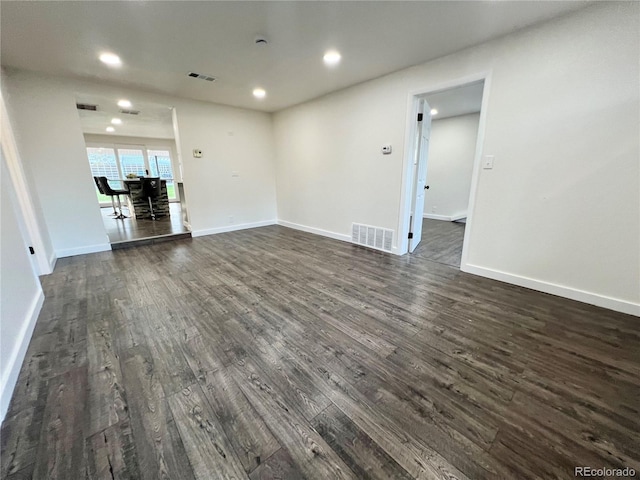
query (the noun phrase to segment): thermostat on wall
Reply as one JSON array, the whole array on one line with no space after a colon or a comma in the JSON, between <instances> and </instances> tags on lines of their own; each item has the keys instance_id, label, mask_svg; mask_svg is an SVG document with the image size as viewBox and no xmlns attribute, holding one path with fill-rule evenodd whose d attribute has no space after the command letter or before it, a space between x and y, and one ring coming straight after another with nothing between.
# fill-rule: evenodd
<instances>
[{"instance_id":1,"label":"thermostat on wall","mask_svg":"<svg viewBox=\"0 0 640 480\"><path fill-rule=\"evenodd\" d=\"M194 149L193 152L193 157L196 158L202 158L202 151L198 149Z\"/></svg>"},{"instance_id":2,"label":"thermostat on wall","mask_svg":"<svg viewBox=\"0 0 640 480\"><path fill-rule=\"evenodd\" d=\"M387 144L383 145L381 150L383 154L389 154L392 152L392 148L391 144Z\"/></svg>"}]
</instances>

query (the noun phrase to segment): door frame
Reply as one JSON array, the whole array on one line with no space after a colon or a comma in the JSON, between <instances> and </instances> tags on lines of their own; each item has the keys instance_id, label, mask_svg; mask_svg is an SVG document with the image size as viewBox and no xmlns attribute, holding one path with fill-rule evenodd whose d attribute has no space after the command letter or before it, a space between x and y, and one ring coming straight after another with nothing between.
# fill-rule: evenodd
<instances>
[{"instance_id":1,"label":"door frame","mask_svg":"<svg viewBox=\"0 0 640 480\"><path fill-rule=\"evenodd\" d=\"M52 274L57 258L53 252L51 258L46 257L47 247L46 249L43 233L37 219L36 208L30 192L10 121L8 111L4 99L0 93L0 116L2 120L0 124L0 137L2 144L2 155L8 172L19 211L18 220L22 235L35 252L30 258L32 267L37 276Z\"/></svg>"},{"instance_id":2,"label":"door frame","mask_svg":"<svg viewBox=\"0 0 640 480\"><path fill-rule=\"evenodd\" d=\"M424 96L418 96L417 126L415 130L416 137L413 149L413 175L415 179L412 190L411 199L409 227L409 234L412 238L408 241L408 250L411 254L421 241L422 231L422 220L424 212L424 190L427 179L427 169L431 129L431 116L426 116L431 108L427 100ZM419 211L420 215L416 215ZM423 178L424 182L420 179Z\"/></svg>"},{"instance_id":3,"label":"door frame","mask_svg":"<svg viewBox=\"0 0 640 480\"><path fill-rule=\"evenodd\" d=\"M398 254L403 255L409 253L409 236L411 209L417 179L414 174L413 163L415 154L414 145L418 125L417 116L420 99L428 95L458 87L475 82L484 81L483 95L482 99L475 153L474 158L467 221L464 236L460 269L464 270L468 262L469 248L475 208L484 142L487 111L491 84L492 70L480 72L446 82L435 84L408 92L403 169L398 229L399 239L397 248Z\"/></svg>"}]
</instances>

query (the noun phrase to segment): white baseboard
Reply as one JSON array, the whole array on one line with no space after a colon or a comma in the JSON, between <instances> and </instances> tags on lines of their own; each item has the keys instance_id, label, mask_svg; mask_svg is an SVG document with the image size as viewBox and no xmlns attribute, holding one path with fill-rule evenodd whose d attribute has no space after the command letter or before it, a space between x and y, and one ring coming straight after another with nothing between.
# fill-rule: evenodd
<instances>
[{"instance_id":1,"label":"white baseboard","mask_svg":"<svg viewBox=\"0 0 640 480\"><path fill-rule=\"evenodd\" d=\"M438 220L449 221L453 221L451 216L438 215L425 213L424 215L423 213L423 218Z\"/></svg>"},{"instance_id":2,"label":"white baseboard","mask_svg":"<svg viewBox=\"0 0 640 480\"><path fill-rule=\"evenodd\" d=\"M605 308L627 314L638 316L640 317L640 304L597 294L573 288L542 281L474 265L465 264L461 266L461 270L465 272L535 290Z\"/></svg>"},{"instance_id":3,"label":"white baseboard","mask_svg":"<svg viewBox=\"0 0 640 480\"><path fill-rule=\"evenodd\" d=\"M278 224L282 226L298 230L331 238L351 243L351 236L312 227L282 220L278 220Z\"/></svg>"},{"instance_id":4,"label":"white baseboard","mask_svg":"<svg viewBox=\"0 0 640 480\"><path fill-rule=\"evenodd\" d=\"M39 288L23 321L23 326L18 336L15 340L13 350L6 361L4 374L0 382L0 422L4 421L9 405L31 338L39 314L44 301L44 292Z\"/></svg>"},{"instance_id":5,"label":"white baseboard","mask_svg":"<svg viewBox=\"0 0 640 480\"><path fill-rule=\"evenodd\" d=\"M241 230L260 227L266 226L273 225L277 224L277 220L269 220L249 223L243 224L231 225L209 229L197 230L192 230L192 237L197 237L222 233Z\"/></svg>"},{"instance_id":6,"label":"white baseboard","mask_svg":"<svg viewBox=\"0 0 640 480\"><path fill-rule=\"evenodd\" d=\"M451 216L441 215L426 213L423 214L423 218L438 220L448 221L451 222L462 219L467 217L467 213L466 212L464 213L459 213Z\"/></svg>"},{"instance_id":7,"label":"white baseboard","mask_svg":"<svg viewBox=\"0 0 640 480\"><path fill-rule=\"evenodd\" d=\"M72 256L86 254L101 252L111 250L111 246L108 242L104 244L99 244L73 248L67 249L56 250L55 255L59 258L69 257Z\"/></svg>"},{"instance_id":8,"label":"white baseboard","mask_svg":"<svg viewBox=\"0 0 640 480\"><path fill-rule=\"evenodd\" d=\"M58 256L57 258L55 251L54 253L53 251L49 259L50 272L52 272L54 271L57 260Z\"/></svg>"}]
</instances>

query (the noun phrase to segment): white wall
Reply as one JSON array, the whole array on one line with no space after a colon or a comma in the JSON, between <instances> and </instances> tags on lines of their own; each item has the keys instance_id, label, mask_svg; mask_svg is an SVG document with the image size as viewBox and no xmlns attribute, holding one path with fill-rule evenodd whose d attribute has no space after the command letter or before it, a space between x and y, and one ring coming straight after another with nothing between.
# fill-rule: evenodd
<instances>
[{"instance_id":1,"label":"white wall","mask_svg":"<svg viewBox=\"0 0 640 480\"><path fill-rule=\"evenodd\" d=\"M469 245L463 267L467 270L640 315L640 264L639 137L639 3L596 4L554 21L279 112L274 118L277 159L278 212L280 220L347 237L351 222L360 222L398 230L401 215L399 203L402 188L405 130L411 92L428 92L455 81L490 70L483 153L495 155L494 170L480 170L472 222L467 228ZM382 157L379 147L384 143L393 143L394 154Z\"/></svg>"},{"instance_id":2,"label":"white wall","mask_svg":"<svg viewBox=\"0 0 640 480\"><path fill-rule=\"evenodd\" d=\"M425 193L424 217L449 220L466 217L468 207L480 115L476 114L462 115L433 121L429 145L429 153L427 167L427 184L430 188Z\"/></svg>"},{"instance_id":3,"label":"white wall","mask_svg":"<svg viewBox=\"0 0 640 480\"><path fill-rule=\"evenodd\" d=\"M22 162L33 178L33 186L39 197L44 219L55 253L59 257L110 249L95 197L94 186L86 155L79 119L75 105L74 91L60 79L44 77L8 70L3 80L7 94L6 100Z\"/></svg>"},{"instance_id":4,"label":"white wall","mask_svg":"<svg viewBox=\"0 0 640 480\"><path fill-rule=\"evenodd\" d=\"M23 218L28 233L27 237L30 244L36 247L36 261L39 274L47 274L52 272L57 259L46 224L44 214L34 180L29 170L25 168L19 154L13 127L9 117L8 106L5 100L8 96L6 89L6 76L3 68L0 72L0 84L2 95L0 99L1 120L1 139L3 152L6 156L9 175L12 177L12 181L17 190L18 202L21 207L21 211L28 212L29 218Z\"/></svg>"},{"instance_id":5,"label":"white wall","mask_svg":"<svg viewBox=\"0 0 640 480\"><path fill-rule=\"evenodd\" d=\"M32 269L26 243L22 235L15 209L15 196L3 156L2 161L0 199L0 307L0 420L4 419L25 353L27 349L36 320L44 299L39 281Z\"/></svg>"},{"instance_id":6,"label":"white wall","mask_svg":"<svg viewBox=\"0 0 640 480\"><path fill-rule=\"evenodd\" d=\"M236 229L275 223L277 218L276 205L274 153L271 118L270 114L192 101L181 101L176 110L179 133L178 148L181 152L184 184L193 236L216 233ZM194 158L193 149L202 150L202 158Z\"/></svg>"},{"instance_id":7,"label":"white wall","mask_svg":"<svg viewBox=\"0 0 640 480\"><path fill-rule=\"evenodd\" d=\"M23 163L34 177L34 187L38 192L52 243L58 257L110 249L95 196L94 185L86 157L85 144L75 104L76 94L112 95L115 100L122 97L174 106L177 110L178 126L187 152L179 152L184 160L183 171L191 223L195 235L240 228L250 225L274 223L276 218L275 181L271 119L269 114L181 99L132 90L8 69L4 72L3 85L7 92L7 102ZM190 151L197 146L205 152L204 158L194 163ZM240 177L231 177L231 171L239 171Z\"/></svg>"}]
</instances>

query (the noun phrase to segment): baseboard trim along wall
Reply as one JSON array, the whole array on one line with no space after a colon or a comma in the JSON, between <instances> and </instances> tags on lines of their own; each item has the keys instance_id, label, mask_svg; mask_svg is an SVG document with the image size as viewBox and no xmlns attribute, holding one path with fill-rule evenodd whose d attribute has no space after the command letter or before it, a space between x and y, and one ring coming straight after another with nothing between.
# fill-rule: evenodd
<instances>
[{"instance_id":1,"label":"baseboard trim along wall","mask_svg":"<svg viewBox=\"0 0 640 480\"><path fill-rule=\"evenodd\" d=\"M243 224L231 225L209 229L195 230L192 231L192 237L197 237L241 230L260 227L278 224L277 220L273 219L275 220L270 220L248 223Z\"/></svg>"},{"instance_id":2,"label":"baseboard trim along wall","mask_svg":"<svg viewBox=\"0 0 640 480\"><path fill-rule=\"evenodd\" d=\"M58 256L57 258L55 251L54 253L53 251L49 259L50 271L52 272L54 271L57 260Z\"/></svg>"},{"instance_id":3,"label":"baseboard trim along wall","mask_svg":"<svg viewBox=\"0 0 640 480\"><path fill-rule=\"evenodd\" d=\"M14 344L13 351L7 363L7 368L3 377L0 381L0 422L4 421L9 405L31 338L38 317L44 301L44 293L40 288L33 300L19 335Z\"/></svg>"},{"instance_id":4,"label":"baseboard trim along wall","mask_svg":"<svg viewBox=\"0 0 640 480\"><path fill-rule=\"evenodd\" d=\"M351 239L350 235L341 234L317 228L299 224L282 220L278 220L277 224L289 228L323 236L346 242L351 243Z\"/></svg>"},{"instance_id":5,"label":"baseboard trim along wall","mask_svg":"<svg viewBox=\"0 0 640 480\"><path fill-rule=\"evenodd\" d=\"M57 258L61 258L73 256L107 251L111 250L111 247L109 243L101 244L72 248L68 249L56 250L55 254Z\"/></svg>"},{"instance_id":6,"label":"baseboard trim along wall","mask_svg":"<svg viewBox=\"0 0 640 480\"><path fill-rule=\"evenodd\" d=\"M465 272L523 287L542 292L566 298L601 307L623 313L640 317L640 304L614 298L551 283L520 276L509 273L468 264L461 266L461 270Z\"/></svg>"},{"instance_id":7,"label":"baseboard trim along wall","mask_svg":"<svg viewBox=\"0 0 640 480\"><path fill-rule=\"evenodd\" d=\"M434 214L424 213L422 218L430 219L448 221L450 222L462 219L467 217L466 213L462 214L458 214L451 216L447 216Z\"/></svg>"}]
</instances>

